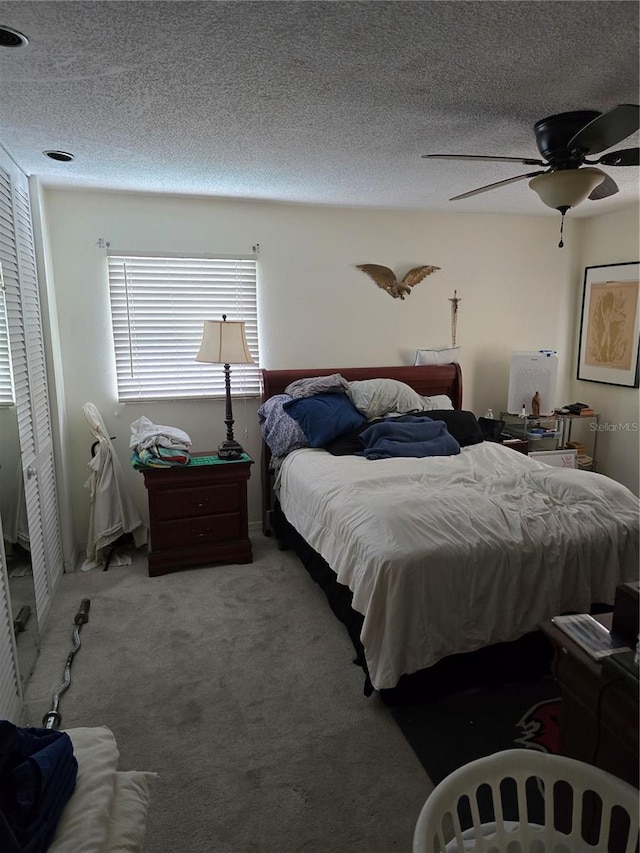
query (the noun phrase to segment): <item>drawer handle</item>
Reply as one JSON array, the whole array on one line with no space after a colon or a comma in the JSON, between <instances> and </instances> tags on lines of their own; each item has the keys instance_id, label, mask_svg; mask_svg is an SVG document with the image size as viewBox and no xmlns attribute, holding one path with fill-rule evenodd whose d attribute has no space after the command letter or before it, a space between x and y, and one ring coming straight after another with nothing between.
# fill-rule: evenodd
<instances>
[{"instance_id":1,"label":"drawer handle","mask_svg":"<svg viewBox=\"0 0 640 853\"><path fill-rule=\"evenodd\" d=\"M203 537L211 533L211 529L212 528L208 527L202 531L192 530L193 534L199 537Z\"/></svg>"},{"instance_id":2,"label":"drawer handle","mask_svg":"<svg viewBox=\"0 0 640 853\"><path fill-rule=\"evenodd\" d=\"M196 499L191 499L191 503L195 506L199 508L203 507L209 502L209 498L205 498L201 501L197 501Z\"/></svg>"}]
</instances>

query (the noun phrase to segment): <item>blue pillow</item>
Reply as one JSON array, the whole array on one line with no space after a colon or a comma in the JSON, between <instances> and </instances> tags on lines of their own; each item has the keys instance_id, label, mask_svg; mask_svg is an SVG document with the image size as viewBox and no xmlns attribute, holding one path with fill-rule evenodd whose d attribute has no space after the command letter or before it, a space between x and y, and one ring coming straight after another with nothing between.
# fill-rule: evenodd
<instances>
[{"instance_id":1,"label":"blue pillow","mask_svg":"<svg viewBox=\"0 0 640 853\"><path fill-rule=\"evenodd\" d=\"M305 398L294 399L283 404L283 410L299 423L311 447L321 447L347 431L355 429L365 423L366 419L355 407L346 395L339 393L324 393Z\"/></svg>"}]
</instances>

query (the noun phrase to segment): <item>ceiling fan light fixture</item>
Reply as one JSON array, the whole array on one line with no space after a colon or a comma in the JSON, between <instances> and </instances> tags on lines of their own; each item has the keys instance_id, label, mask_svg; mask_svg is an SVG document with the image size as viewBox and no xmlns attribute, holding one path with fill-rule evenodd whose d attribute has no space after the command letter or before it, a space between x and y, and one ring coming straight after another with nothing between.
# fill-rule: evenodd
<instances>
[{"instance_id":1,"label":"ceiling fan light fixture","mask_svg":"<svg viewBox=\"0 0 640 853\"><path fill-rule=\"evenodd\" d=\"M545 173L532 178L529 182L529 187L535 191L545 205L562 212L579 204L586 199L594 189L604 181L606 174L597 168L583 167L578 169L568 169Z\"/></svg>"}]
</instances>

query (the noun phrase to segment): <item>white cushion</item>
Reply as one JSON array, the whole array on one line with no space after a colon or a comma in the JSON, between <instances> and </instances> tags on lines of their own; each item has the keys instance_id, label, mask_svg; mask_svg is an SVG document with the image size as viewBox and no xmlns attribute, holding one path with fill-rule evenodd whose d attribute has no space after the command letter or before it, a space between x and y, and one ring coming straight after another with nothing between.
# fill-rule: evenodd
<instances>
[{"instance_id":1,"label":"white cushion","mask_svg":"<svg viewBox=\"0 0 640 853\"><path fill-rule=\"evenodd\" d=\"M106 727L85 727L67 730L79 766L75 790L64 809L48 853L131 853L140 853L144 836L150 791L150 783L158 774L135 771L117 771L119 753L113 733Z\"/></svg>"},{"instance_id":2,"label":"white cushion","mask_svg":"<svg viewBox=\"0 0 640 853\"><path fill-rule=\"evenodd\" d=\"M116 775L115 791L106 850L110 853L139 853L142 849L146 825L146 819L149 805L151 784L157 777L156 773L137 771L119 771Z\"/></svg>"},{"instance_id":3,"label":"white cushion","mask_svg":"<svg viewBox=\"0 0 640 853\"><path fill-rule=\"evenodd\" d=\"M424 349L420 349L416 351L415 365L443 365L458 362L460 353L461 347L442 347L444 348Z\"/></svg>"},{"instance_id":4,"label":"white cushion","mask_svg":"<svg viewBox=\"0 0 640 853\"><path fill-rule=\"evenodd\" d=\"M109 823L115 787L115 779L119 754L113 733L106 727L87 727L66 730L73 744L74 754L78 762L78 774L74 793L64 809L48 853L69 853L74 850L86 853L103 850L107 840Z\"/></svg>"}]
</instances>

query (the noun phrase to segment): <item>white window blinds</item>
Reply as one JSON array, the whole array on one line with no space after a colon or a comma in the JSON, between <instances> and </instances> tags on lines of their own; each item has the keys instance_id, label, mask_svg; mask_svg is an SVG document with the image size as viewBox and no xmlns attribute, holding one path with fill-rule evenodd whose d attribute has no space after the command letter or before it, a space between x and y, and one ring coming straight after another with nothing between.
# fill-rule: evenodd
<instances>
[{"instance_id":1,"label":"white window blinds","mask_svg":"<svg viewBox=\"0 0 640 853\"><path fill-rule=\"evenodd\" d=\"M204 320L221 320L224 313L230 321L244 321L248 346L255 363L251 365L231 365L231 386L233 395L260 395L256 284L256 259L248 257L190 257L142 255L109 251L108 270L118 389L118 397L121 402L146 399L168 399L225 395L223 365L195 362L201 341Z\"/></svg>"}]
</instances>

